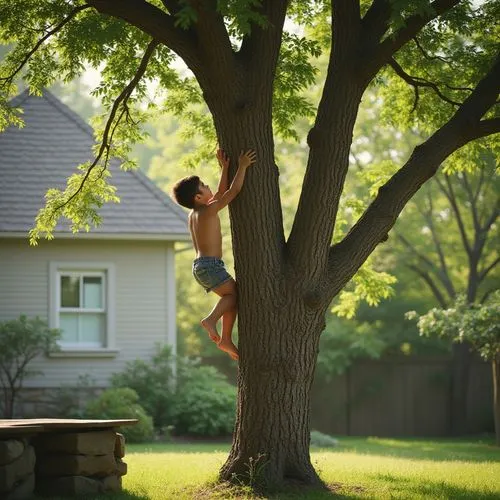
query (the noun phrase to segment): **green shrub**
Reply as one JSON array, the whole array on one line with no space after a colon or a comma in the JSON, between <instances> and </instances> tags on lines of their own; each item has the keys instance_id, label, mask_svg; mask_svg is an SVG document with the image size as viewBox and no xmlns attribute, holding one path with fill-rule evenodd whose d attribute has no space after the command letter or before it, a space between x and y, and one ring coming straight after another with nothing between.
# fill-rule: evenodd
<instances>
[{"instance_id":1,"label":"green shrub","mask_svg":"<svg viewBox=\"0 0 500 500\"><path fill-rule=\"evenodd\" d=\"M172 411L174 403L174 384L172 368L174 360L170 346L164 346L156 345L157 351L151 360L146 361L138 359L127 363L125 370L112 376L112 386L116 388L128 387L134 390L138 395L140 404L153 419L156 429L165 428L172 423Z\"/></svg>"},{"instance_id":2,"label":"green shrub","mask_svg":"<svg viewBox=\"0 0 500 500\"><path fill-rule=\"evenodd\" d=\"M234 427L236 403L236 388L227 382L226 378L214 367L197 365L192 362L182 361L179 365L179 376L174 408L174 426L176 434L188 434L202 436L218 436L231 434Z\"/></svg>"},{"instance_id":3,"label":"green shrub","mask_svg":"<svg viewBox=\"0 0 500 500\"><path fill-rule=\"evenodd\" d=\"M27 376L42 375L39 371L28 370L28 364L38 355L58 350L59 346L57 342L62 332L57 329L49 329L47 323L38 317L34 318L28 318L23 314L17 319L0 323L0 386L3 392L3 417L12 419L14 415L14 406L18 395L22 387L23 381Z\"/></svg>"},{"instance_id":4,"label":"green shrub","mask_svg":"<svg viewBox=\"0 0 500 500\"><path fill-rule=\"evenodd\" d=\"M87 418L100 419L137 419L140 421L135 425L122 427L120 431L129 442L143 442L152 440L154 431L152 418L146 412L142 406L138 404L139 398L137 394L133 389L127 388L113 388L105 391L95 400L87 404L85 415Z\"/></svg>"},{"instance_id":5,"label":"green shrub","mask_svg":"<svg viewBox=\"0 0 500 500\"><path fill-rule=\"evenodd\" d=\"M310 445L312 446L325 448L326 447L334 447L338 446L338 440L331 436L314 430L310 434Z\"/></svg>"}]
</instances>

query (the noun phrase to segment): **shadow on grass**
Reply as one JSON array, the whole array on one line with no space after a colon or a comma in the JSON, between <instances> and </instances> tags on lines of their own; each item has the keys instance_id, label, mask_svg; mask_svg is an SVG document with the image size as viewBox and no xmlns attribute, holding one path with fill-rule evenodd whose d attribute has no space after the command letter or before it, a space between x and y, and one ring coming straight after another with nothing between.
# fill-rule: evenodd
<instances>
[{"instance_id":1,"label":"shadow on grass","mask_svg":"<svg viewBox=\"0 0 500 500\"><path fill-rule=\"evenodd\" d=\"M500 457L500 449L494 445L492 440L448 440L412 439L380 438L371 437L367 438L339 438L339 447L322 451L330 451L334 453L342 453L347 452L363 454L435 461L460 461L479 462L498 461Z\"/></svg>"},{"instance_id":2,"label":"shadow on grass","mask_svg":"<svg viewBox=\"0 0 500 500\"><path fill-rule=\"evenodd\" d=\"M73 500L76 498L79 500L146 500L150 500L150 496L146 494L137 494L125 490L115 493L105 493L88 495L70 496L56 496L58 497L50 496L51 497L43 496L37 496L31 498L34 500Z\"/></svg>"},{"instance_id":3,"label":"shadow on grass","mask_svg":"<svg viewBox=\"0 0 500 500\"><path fill-rule=\"evenodd\" d=\"M384 498L388 493L391 497L404 498L419 498L459 500L498 500L498 493L492 492L487 492L472 488L468 488L449 484L443 481L415 480L404 477L387 474L371 475L370 487L356 486L350 484L332 483L327 484L328 490L300 487L288 487L276 492L263 495L253 492L250 488L231 485L227 483L210 483L198 488L179 491L179 497L188 494L192 500L220 499L245 500L243 499L260 500L313 500L378 498L379 488L384 491ZM374 484L373 480L379 484Z\"/></svg>"},{"instance_id":4,"label":"shadow on grass","mask_svg":"<svg viewBox=\"0 0 500 500\"><path fill-rule=\"evenodd\" d=\"M461 487L456 485L452 485L443 481L435 481L427 480L424 482L413 480L405 477L388 474L379 474L370 476L378 481L384 481L389 490L391 497L400 495L404 498L412 498L416 496L422 496L431 499L439 498L444 499L457 500L464 499L468 500L472 499L477 500L498 500L499 497L497 492L486 492L471 488Z\"/></svg>"},{"instance_id":5,"label":"shadow on grass","mask_svg":"<svg viewBox=\"0 0 500 500\"><path fill-rule=\"evenodd\" d=\"M321 489L312 487L296 486L290 486L276 491L263 494L253 491L250 487L240 486L236 486L229 483L210 483L194 489L184 489L178 492L178 496L187 495L194 500L209 500L224 499L241 500L245 499L258 500L315 500L363 498L364 488L350 485L345 485L338 483L328 484L326 489Z\"/></svg>"}]
</instances>

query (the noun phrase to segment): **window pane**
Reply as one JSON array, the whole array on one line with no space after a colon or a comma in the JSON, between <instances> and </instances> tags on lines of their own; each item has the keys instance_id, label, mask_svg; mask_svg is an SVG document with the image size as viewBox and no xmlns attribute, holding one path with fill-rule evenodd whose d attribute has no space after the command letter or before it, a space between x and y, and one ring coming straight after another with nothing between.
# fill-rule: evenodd
<instances>
[{"instance_id":1,"label":"window pane","mask_svg":"<svg viewBox=\"0 0 500 500\"><path fill-rule=\"evenodd\" d=\"M97 344L101 346L105 344L103 342L105 331L105 315L96 313L97 314L81 314L81 321L82 329L80 337L80 341L84 343L90 343Z\"/></svg>"},{"instance_id":2,"label":"window pane","mask_svg":"<svg viewBox=\"0 0 500 500\"><path fill-rule=\"evenodd\" d=\"M70 313L60 313L60 327L63 331L61 341L66 342L74 343L78 342L78 314Z\"/></svg>"},{"instance_id":3,"label":"window pane","mask_svg":"<svg viewBox=\"0 0 500 500\"><path fill-rule=\"evenodd\" d=\"M80 278L77 276L61 276L61 307L79 307L80 303L79 298L79 282Z\"/></svg>"},{"instance_id":4,"label":"window pane","mask_svg":"<svg viewBox=\"0 0 500 500\"><path fill-rule=\"evenodd\" d=\"M103 308L102 299L102 277L83 277L83 308L87 309L92 308Z\"/></svg>"}]
</instances>

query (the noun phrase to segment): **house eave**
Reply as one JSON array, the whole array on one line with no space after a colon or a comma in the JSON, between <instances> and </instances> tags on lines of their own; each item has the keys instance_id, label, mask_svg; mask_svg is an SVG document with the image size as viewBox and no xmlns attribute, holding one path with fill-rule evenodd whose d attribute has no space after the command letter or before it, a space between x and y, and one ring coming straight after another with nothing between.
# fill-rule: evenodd
<instances>
[{"instance_id":1,"label":"house eave","mask_svg":"<svg viewBox=\"0 0 500 500\"><path fill-rule=\"evenodd\" d=\"M150 241L191 241L190 234L174 233L155 234L141 233L89 233L83 232L79 233L59 232L54 232L54 239L97 240L124 240L129 241L133 240ZM28 233L20 231L2 232L0 230L0 238L17 238L28 239L29 237Z\"/></svg>"}]
</instances>

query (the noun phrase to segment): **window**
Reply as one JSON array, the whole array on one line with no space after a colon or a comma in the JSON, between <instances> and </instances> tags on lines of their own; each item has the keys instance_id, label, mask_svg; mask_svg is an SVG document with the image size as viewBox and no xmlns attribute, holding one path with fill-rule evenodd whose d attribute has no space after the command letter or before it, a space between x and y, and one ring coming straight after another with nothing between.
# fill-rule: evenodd
<instances>
[{"instance_id":1,"label":"window","mask_svg":"<svg viewBox=\"0 0 500 500\"><path fill-rule=\"evenodd\" d=\"M114 273L112 264L73 264L51 263L51 323L53 327L62 329L62 336L59 342L62 350L76 350L85 351L106 350L114 347L113 289Z\"/></svg>"}]
</instances>

